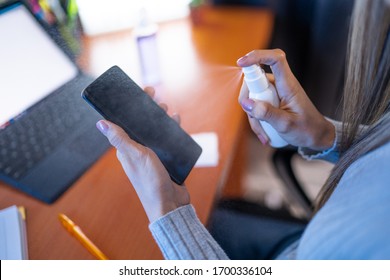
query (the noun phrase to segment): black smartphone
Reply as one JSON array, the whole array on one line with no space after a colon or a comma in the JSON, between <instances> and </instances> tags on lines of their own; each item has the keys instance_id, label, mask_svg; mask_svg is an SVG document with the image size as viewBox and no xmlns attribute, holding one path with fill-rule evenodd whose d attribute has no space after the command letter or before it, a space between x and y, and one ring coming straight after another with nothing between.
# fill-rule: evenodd
<instances>
[{"instance_id":1,"label":"black smartphone","mask_svg":"<svg viewBox=\"0 0 390 280\"><path fill-rule=\"evenodd\" d=\"M151 97L147 94L125 73L117 66L113 66L105 72L89 85L82 93L82 97L99 113L106 119L114 123L123 128L126 133L134 140L143 145L153 150L157 155L167 170L172 180L180 185L183 184L186 178L194 166L202 151L201 147L162 109L154 101Z\"/></svg>"}]
</instances>

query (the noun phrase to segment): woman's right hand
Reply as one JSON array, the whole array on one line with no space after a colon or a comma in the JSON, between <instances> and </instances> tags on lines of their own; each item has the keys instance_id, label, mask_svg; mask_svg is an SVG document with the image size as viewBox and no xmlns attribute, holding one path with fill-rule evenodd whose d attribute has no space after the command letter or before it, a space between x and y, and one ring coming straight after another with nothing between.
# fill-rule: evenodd
<instances>
[{"instance_id":1,"label":"woman's right hand","mask_svg":"<svg viewBox=\"0 0 390 280\"><path fill-rule=\"evenodd\" d=\"M237 64L241 67L257 64L269 65L273 73L273 80L280 99L280 107L276 108L268 103L249 99L249 91L244 81L240 92L239 101L244 110L248 115L250 124L253 130L263 144L267 143L268 139L261 126L259 120L265 121L272 125L282 138L283 138L290 144L295 146L304 147L320 151L332 147L335 137L335 130L333 124L328 121L324 117L315 107L291 71L284 52L278 49L273 50L254 50L238 60Z\"/></svg>"}]
</instances>

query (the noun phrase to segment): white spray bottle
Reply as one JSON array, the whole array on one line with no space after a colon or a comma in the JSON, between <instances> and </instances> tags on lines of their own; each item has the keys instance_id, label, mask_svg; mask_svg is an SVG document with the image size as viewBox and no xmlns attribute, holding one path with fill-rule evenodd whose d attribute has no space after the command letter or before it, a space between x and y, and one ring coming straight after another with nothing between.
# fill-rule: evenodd
<instances>
[{"instance_id":1,"label":"white spray bottle","mask_svg":"<svg viewBox=\"0 0 390 280\"><path fill-rule=\"evenodd\" d=\"M278 96L276 90L273 85L268 82L267 78L263 69L259 65L255 64L247 67L242 67L244 78L249 90L249 97L250 99L262 101L270 103L273 107L279 108L280 101ZM288 145L288 144L276 131L270 124L264 121L260 121L263 128L269 139L269 144L273 147L277 148L282 147Z\"/></svg>"}]
</instances>

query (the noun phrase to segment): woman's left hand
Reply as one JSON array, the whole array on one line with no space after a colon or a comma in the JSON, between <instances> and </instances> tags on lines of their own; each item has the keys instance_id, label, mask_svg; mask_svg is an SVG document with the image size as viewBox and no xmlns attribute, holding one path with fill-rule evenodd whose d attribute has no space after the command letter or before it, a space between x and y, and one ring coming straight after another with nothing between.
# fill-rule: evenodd
<instances>
[{"instance_id":1,"label":"woman's left hand","mask_svg":"<svg viewBox=\"0 0 390 280\"><path fill-rule=\"evenodd\" d=\"M109 141L117 150L117 156L126 174L134 187L148 217L150 222L157 220L158 218L179 207L190 203L190 196L185 186L178 185L171 180L167 171L155 153L150 149L136 142L129 137L122 128L106 120L102 120L97 123L97 128L106 136ZM151 89L146 90L150 95Z\"/></svg>"}]
</instances>

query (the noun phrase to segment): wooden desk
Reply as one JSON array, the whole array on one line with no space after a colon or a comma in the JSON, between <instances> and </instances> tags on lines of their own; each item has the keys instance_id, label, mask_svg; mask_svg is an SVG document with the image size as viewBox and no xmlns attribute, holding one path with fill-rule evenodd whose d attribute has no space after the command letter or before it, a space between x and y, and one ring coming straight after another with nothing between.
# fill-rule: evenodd
<instances>
[{"instance_id":1,"label":"wooden desk","mask_svg":"<svg viewBox=\"0 0 390 280\"><path fill-rule=\"evenodd\" d=\"M237 100L239 85L239 71L225 66L234 66L237 59L251 50L267 46L272 28L272 15L267 11L250 8L206 8L201 23L195 26L187 19L161 24L158 33L158 43L162 83L156 87L159 99L169 105L171 112L179 112L182 118L182 126L188 133L216 132L219 138L219 166L211 168L195 168L186 181L192 201L202 222L206 222L214 201L218 196L226 180L240 134L241 126L246 120ZM162 256L148 229L148 221L136 194L116 158L115 151L111 149L62 196L58 201L51 205L44 204L0 182L0 209L14 204L23 205L27 208L27 224L29 253L30 259L94 259L64 228L57 219L58 213L63 212L73 219L110 259L161 259ZM85 71L98 75L113 64L118 64L130 74L136 81L140 81L137 53L132 32L132 30L84 39L85 48L80 61Z\"/></svg>"}]
</instances>

